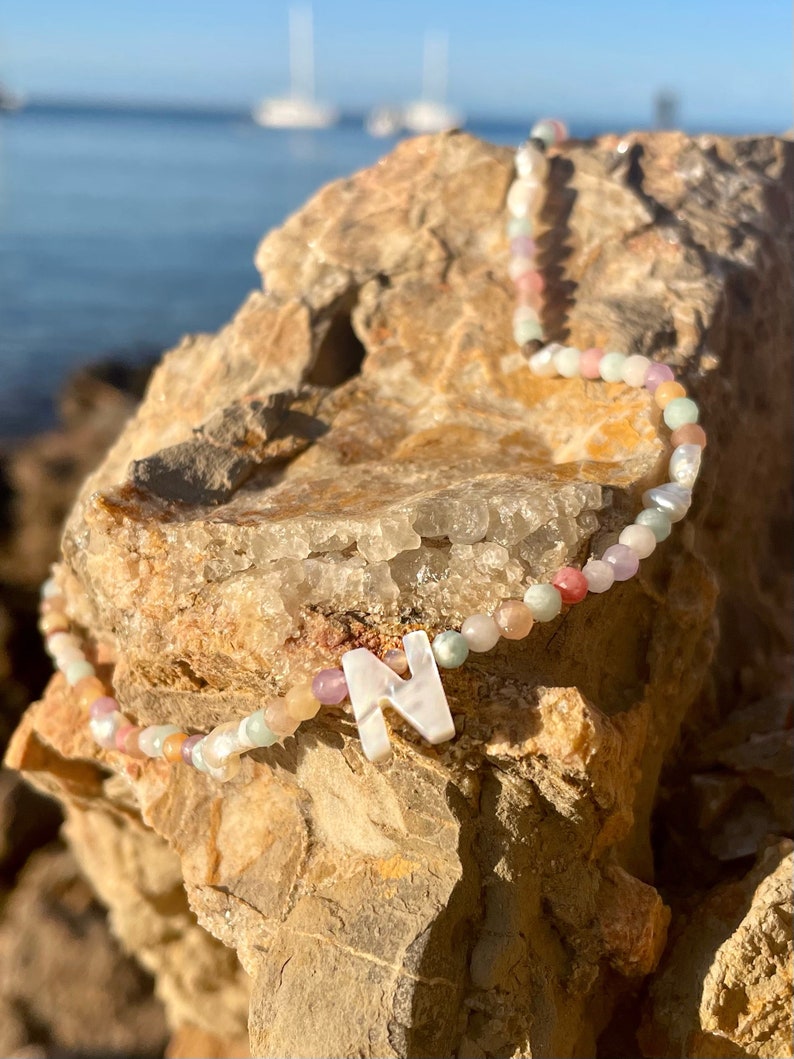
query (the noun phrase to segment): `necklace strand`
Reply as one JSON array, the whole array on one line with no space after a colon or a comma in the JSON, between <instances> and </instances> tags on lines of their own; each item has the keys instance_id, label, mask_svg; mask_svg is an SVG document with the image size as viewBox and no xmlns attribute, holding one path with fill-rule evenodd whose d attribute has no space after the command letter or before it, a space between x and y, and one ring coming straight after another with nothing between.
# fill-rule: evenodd
<instances>
[{"instance_id":1,"label":"necklace strand","mask_svg":"<svg viewBox=\"0 0 794 1059\"><path fill-rule=\"evenodd\" d=\"M643 509L599 558L590 558L583 567L563 566L549 582L529 584L522 600L504 599L492 614L476 613L467 617L459 628L440 631L431 642L423 630L403 636L403 649L387 649L381 660L363 647L344 653L339 667L324 669L248 716L219 725L207 733L190 734L173 725L135 726L98 674L66 612L66 601L54 575L42 585L39 626L47 649L81 712L87 714L89 731L99 747L138 759L158 758L191 766L221 782L234 778L244 752L269 747L293 735L301 723L314 717L322 706L339 706L350 699L365 754L371 761L386 761L392 750L381 708L390 704L431 744L453 739L455 728L438 671L462 666L470 654L491 651L500 639L519 640L528 636L534 624L552 621L561 611L636 575L641 559L648 557L687 513L707 437L698 422L698 409L668 366L641 355L544 343L540 312L544 282L537 267L533 220L548 170L547 150L568 138L564 124L554 119L543 119L532 128L529 139L516 151L516 177L507 194L508 223L511 257L508 271L517 293L512 327L515 341L528 355L528 369L538 377L584 378L644 389L651 395L670 434L669 480L642 493Z\"/></svg>"}]
</instances>

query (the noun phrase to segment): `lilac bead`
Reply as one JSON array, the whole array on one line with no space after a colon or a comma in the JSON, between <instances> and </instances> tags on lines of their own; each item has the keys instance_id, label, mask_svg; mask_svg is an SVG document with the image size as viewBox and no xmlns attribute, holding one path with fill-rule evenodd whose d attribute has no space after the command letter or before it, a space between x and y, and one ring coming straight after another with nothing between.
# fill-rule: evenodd
<instances>
[{"instance_id":1,"label":"lilac bead","mask_svg":"<svg viewBox=\"0 0 794 1059\"><path fill-rule=\"evenodd\" d=\"M658 386L664 382L669 381L673 381L675 377L673 372L668 365L654 362L649 368L645 376L645 380L644 384L646 388L650 393L654 393Z\"/></svg>"},{"instance_id":2,"label":"lilac bead","mask_svg":"<svg viewBox=\"0 0 794 1059\"><path fill-rule=\"evenodd\" d=\"M615 581L626 581L636 574L639 568L639 556L629 547L622 544L615 544L604 551L602 559L613 566Z\"/></svg>"},{"instance_id":3,"label":"lilac bead","mask_svg":"<svg viewBox=\"0 0 794 1059\"><path fill-rule=\"evenodd\" d=\"M204 737L200 734L195 734L188 737L181 745L180 751L183 762L188 765L192 765L192 755L193 747Z\"/></svg>"},{"instance_id":4,"label":"lilac bead","mask_svg":"<svg viewBox=\"0 0 794 1059\"><path fill-rule=\"evenodd\" d=\"M531 259L536 254L536 242L529 236L524 235L513 238L510 243L511 254L517 258L527 258Z\"/></svg>"},{"instance_id":5,"label":"lilac bead","mask_svg":"<svg viewBox=\"0 0 794 1059\"><path fill-rule=\"evenodd\" d=\"M102 696L93 701L89 709L89 714L92 719L97 718L114 713L115 711L119 710L119 704L114 698L107 696Z\"/></svg>"},{"instance_id":6,"label":"lilac bead","mask_svg":"<svg viewBox=\"0 0 794 1059\"><path fill-rule=\"evenodd\" d=\"M612 585L615 579L615 573L612 564L598 559L591 559L584 566L582 572L587 581L589 593L601 593L607 591Z\"/></svg>"},{"instance_id":7,"label":"lilac bead","mask_svg":"<svg viewBox=\"0 0 794 1059\"><path fill-rule=\"evenodd\" d=\"M342 702L348 695L348 689L344 672L338 668L329 668L318 672L312 680L311 690L314 697L324 705L336 705Z\"/></svg>"}]
</instances>

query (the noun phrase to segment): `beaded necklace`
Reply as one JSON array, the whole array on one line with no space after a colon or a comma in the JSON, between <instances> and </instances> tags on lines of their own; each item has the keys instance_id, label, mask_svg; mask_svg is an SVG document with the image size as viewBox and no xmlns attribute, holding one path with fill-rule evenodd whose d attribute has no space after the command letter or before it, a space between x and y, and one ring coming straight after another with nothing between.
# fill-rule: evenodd
<instances>
[{"instance_id":1,"label":"beaded necklace","mask_svg":"<svg viewBox=\"0 0 794 1059\"><path fill-rule=\"evenodd\" d=\"M80 708L87 713L90 732L99 747L135 758L158 758L190 766L223 783L237 775L242 753L257 748L266 748L293 735L301 723L314 717L322 706L339 706L349 699L366 758L378 763L391 756L390 734L382 711L387 705L395 710L428 742L438 744L454 738L455 728L439 672L463 665L470 654L491 651L500 639L520 640L528 636L534 624L552 621L562 610L636 575L641 559L648 557L687 513L707 437L698 422L698 409L668 366L645 357L592 348L583 351L556 343L544 345L539 313L544 283L536 264L533 219L548 169L547 150L568 138L564 124L548 118L537 123L515 155L516 177L507 194L510 276L515 285L517 302L513 318L513 337L527 355L529 370L538 377L584 378L646 389L660 410L670 437L669 481L644 491L643 509L599 558L590 558L581 569L566 565L547 583L530 583L522 599L504 599L492 614L474 613L459 628L440 631L432 641L421 629L404 635L402 649L389 649L381 659L363 647L343 653L340 667L324 669L248 716L219 725L207 733L190 734L173 725L137 726L123 713L120 704L99 677L78 634L72 630L56 575L43 583L39 626L50 654Z\"/></svg>"}]
</instances>

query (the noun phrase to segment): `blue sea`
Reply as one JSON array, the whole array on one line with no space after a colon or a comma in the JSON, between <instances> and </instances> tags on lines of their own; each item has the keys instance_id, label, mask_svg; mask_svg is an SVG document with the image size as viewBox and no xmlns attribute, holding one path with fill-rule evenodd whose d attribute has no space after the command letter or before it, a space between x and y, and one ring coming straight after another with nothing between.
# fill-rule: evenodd
<instances>
[{"instance_id":1,"label":"blue sea","mask_svg":"<svg viewBox=\"0 0 794 1059\"><path fill-rule=\"evenodd\" d=\"M371 164L391 148L395 140L373 139L352 116L335 128L314 133L259 129L245 113L209 113L38 105L16 113L0 114L0 439L18 438L51 425L55 420L53 398L66 376L78 365L110 355L130 361L173 344L183 333L216 329L230 317L247 292L260 282L251 262L258 240L325 182ZM517 143L527 135L527 126L473 122L470 130L497 143ZM591 135L600 129L572 127L576 135Z\"/></svg>"}]
</instances>

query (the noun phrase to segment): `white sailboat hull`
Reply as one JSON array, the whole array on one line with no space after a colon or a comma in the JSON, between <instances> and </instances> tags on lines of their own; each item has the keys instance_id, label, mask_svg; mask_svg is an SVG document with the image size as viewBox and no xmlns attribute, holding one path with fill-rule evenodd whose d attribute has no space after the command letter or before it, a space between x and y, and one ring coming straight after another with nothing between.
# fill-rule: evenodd
<instances>
[{"instance_id":1,"label":"white sailboat hull","mask_svg":"<svg viewBox=\"0 0 794 1059\"><path fill-rule=\"evenodd\" d=\"M417 134L441 132L461 127L465 120L463 114L456 109L437 102L421 100L410 104L404 110L403 123L408 130Z\"/></svg>"},{"instance_id":2,"label":"white sailboat hull","mask_svg":"<svg viewBox=\"0 0 794 1059\"><path fill-rule=\"evenodd\" d=\"M331 105L294 97L287 96L264 99L252 109L252 117L258 125L270 128L316 129L331 127L339 122L339 110Z\"/></svg>"}]
</instances>

